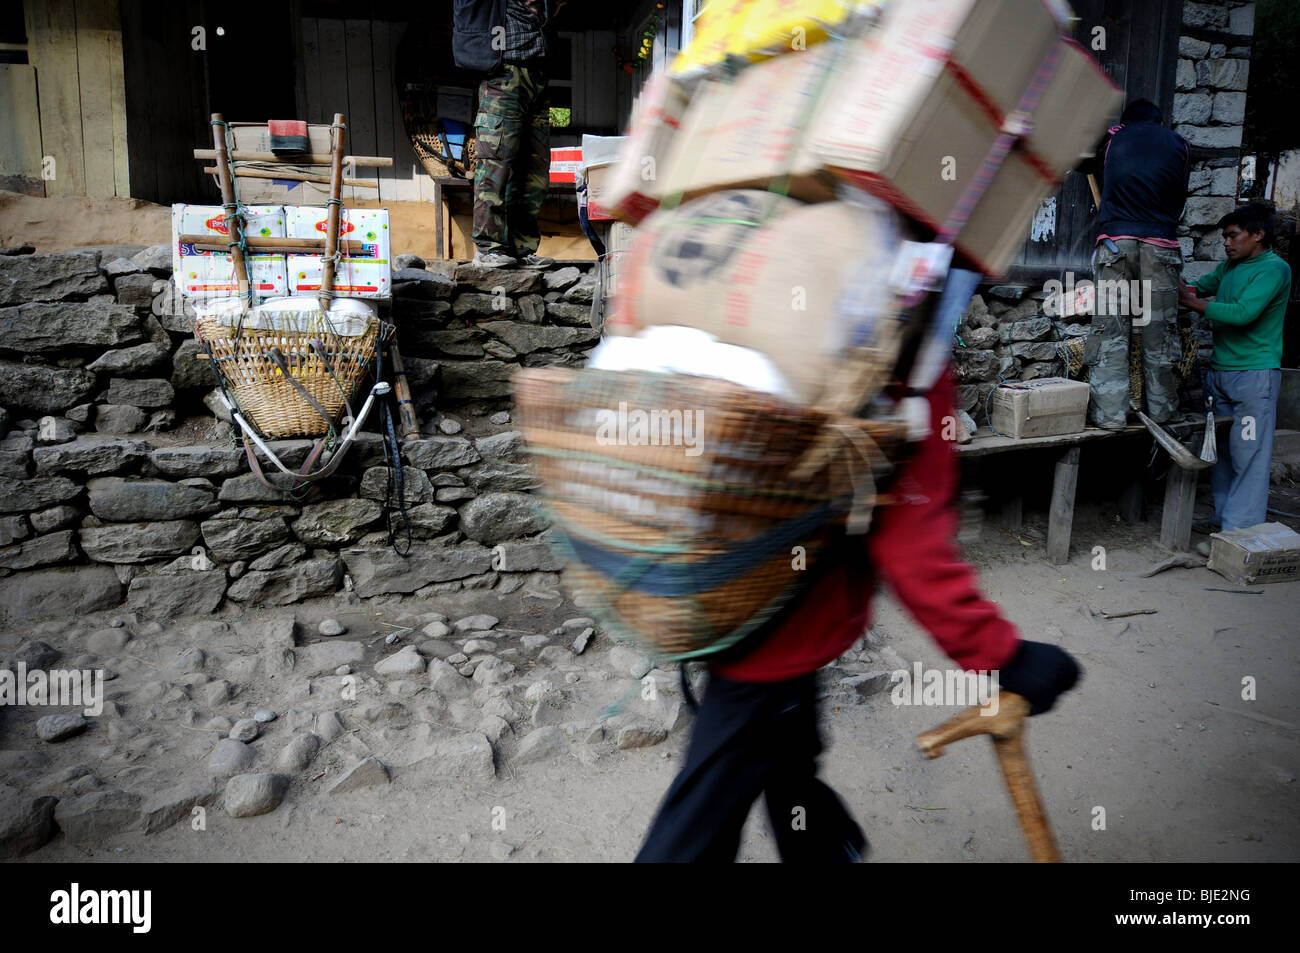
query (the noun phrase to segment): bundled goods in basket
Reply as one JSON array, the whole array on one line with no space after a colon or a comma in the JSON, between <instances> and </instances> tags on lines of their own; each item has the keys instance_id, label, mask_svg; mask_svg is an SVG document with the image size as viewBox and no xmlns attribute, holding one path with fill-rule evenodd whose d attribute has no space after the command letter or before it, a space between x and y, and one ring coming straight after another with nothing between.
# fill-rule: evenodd
<instances>
[{"instance_id":1,"label":"bundled goods in basket","mask_svg":"<svg viewBox=\"0 0 1300 953\"><path fill-rule=\"evenodd\" d=\"M585 369L528 368L515 376L520 427L540 475L553 537L589 607L610 626L676 658L711 656L743 641L802 591L830 542L868 527L872 506L887 500L890 469L929 428L927 391L949 363L957 323L982 274L1001 274L1023 242L1036 208L1100 136L1121 95L1084 50L1063 35L1071 13L1060 0L892 0L886 3L729 1L710 5L689 48L643 89L619 155L603 179L603 206L634 228L606 309L606 339Z\"/></svg>"},{"instance_id":2,"label":"bundled goods in basket","mask_svg":"<svg viewBox=\"0 0 1300 953\"><path fill-rule=\"evenodd\" d=\"M371 304L355 299L334 299L326 313L315 296L274 299L249 309L240 299L225 299L196 306L195 335L209 355L223 385L246 420L266 439L324 436L357 395L361 382L373 367L383 328ZM326 417L303 394L325 411Z\"/></svg>"}]
</instances>

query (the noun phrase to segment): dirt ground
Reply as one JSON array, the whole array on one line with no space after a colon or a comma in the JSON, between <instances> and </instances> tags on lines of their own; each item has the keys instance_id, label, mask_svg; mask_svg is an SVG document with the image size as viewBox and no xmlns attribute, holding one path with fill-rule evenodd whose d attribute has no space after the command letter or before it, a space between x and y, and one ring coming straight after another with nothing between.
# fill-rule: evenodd
<instances>
[{"instance_id":1,"label":"dirt ground","mask_svg":"<svg viewBox=\"0 0 1300 953\"><path fill-rule=\"evenodd\" d=\"M1048 566L1043 553L1045 517L1029 513L1019 536L985 522L967 524L967 549L988 594L1029 637L1059 643L1073 653L1085 669L1084 681L1052 711L1031 721L1027 747L1064 859L1077 862L1294 861L1300 853L1300 818L1293 809L1300 770L1300 645L1295 638L1300 583L1236 587L1206 569L1173 569L1145 580L1138 575L1165 555L1154 542L1158 521L1125 527L1106 506L1088 505L1077 514L1070 563ZM326 754L294 780L281 806L267 815L235 820L214 805L201 832L184 821L158 834L121 834L93 847L73 845L60 835L25 861L628 861L635 855L651 816L683 757L687 730L677 730L659 745L631 750L594 749L518 766L511 763L513 741L502 738L495 780L447 781L418 766L395 770L391 786L329 797L323 791L336 772ZM894 706L887 691L857 704L824 710L823 777L843 796L871 841L870 861L1001 862L1026 860L1027 853L987 741L972 738L929 762L912 746L914 736L947 718L956 709ZM414 611L491 612L516 631L540 631L577 610L567 605L543 607L497 592L461 592L437 601L341 610L332 602L292 607L301 631L328 614L349 621L349 637L368 641L367 661L388 653L379 636ZM891 598L877 600L872 639L907 661L942 667L946 659ZM200 769L215 736L188 729L186 744L158 747L121 773L135 779ZM0 720L0 748L58 748L57 766L95 757L94 731L54 746L36 740L30 725L36 713L11 714ZM600 635L579 662L584 686L599 686L582 715L588 718L623 692L622 681L599 679L610 648ZM739 860L760 862L778 859L761 803L746 827ZM257 684L236 699L231 708L287 707L267 684ZM121 785L106 761L92 764L107 785ZM25 632L0 633L0 651L9 652ZM1256 679L1257 700L1242 700L1242 680ZM1092 568L1097 544L1106 548L1105 571ZM1153 612L1110 621L1101 615L1141 609ZM259 744L277 745L275 721ZM384 744L363 734L382 760ZM147 639L127 646L145 654Z\"/></svg>"}]
</instances>

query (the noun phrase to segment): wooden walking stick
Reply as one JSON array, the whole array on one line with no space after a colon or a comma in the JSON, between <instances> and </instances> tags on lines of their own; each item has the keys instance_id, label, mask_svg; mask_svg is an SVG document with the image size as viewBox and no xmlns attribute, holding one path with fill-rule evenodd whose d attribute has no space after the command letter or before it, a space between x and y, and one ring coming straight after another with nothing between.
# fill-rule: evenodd
<instances>
[{"instance_id":1,"label":"wooden walking stick","mask_svg":"<svg viewBox=\"0 0 1300 953\"><path fill-rule=\"evenodd\" d=\"M243 217L236 202L226 139L226 126L221 113L213 113L211 119L214 148L217 155L217 172L223 205L224 221L228 235L232 240L227 249L230 255L234 274L239 286L241 298L248 298L251 287L244 250L238 239L244 229Z\"/></svg>"},{"instance_id":2,"label":"wooden walking stick","mask_svg":"<svg viewBox=\"0 0 1300 953\"><path fill-rule=\"evenodd\" d=\"M416 440L420 437L418 424L413 407L412 395L406 375L403 361L395 339L388 347L393 370L395 392L397 397L401 430L402 440Z\"/></svg>"},{"instance_id":3,"label":"wooden walking stick","mask_svg":"<svg viewBox=\"0 0 1300 953\"><path fill-rule=\"evenodd\" d=\"M916 741L922 752L932 759L941 755L948 744L979 734L990 734L1005 782L1034 861L1057 863L1061 860L1023 747L1024 723L1030 707L1028 701L1020 695L1002 690L999 694L999 706L996 715L984 715L980 706L971 707L938 727L918 736Z\"/></svg>"}]
</instances>

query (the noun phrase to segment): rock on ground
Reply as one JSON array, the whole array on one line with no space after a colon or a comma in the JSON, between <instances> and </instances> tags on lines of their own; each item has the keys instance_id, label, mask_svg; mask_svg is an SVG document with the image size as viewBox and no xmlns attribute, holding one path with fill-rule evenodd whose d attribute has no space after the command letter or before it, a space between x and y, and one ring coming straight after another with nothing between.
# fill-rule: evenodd
<instances>
[{"instance_id":1,"label":"rock on ground","mask_svg":"<svg viewBox=\"0 0 1300 953\"><path fill-rule=\"evenodd\" d=\"M227 782L224 798L224 806L229 816L238 818L254 816L271 812L278 807L289 787L289 777L275 773L237 774Z\"/></svg>"}]
</instances>

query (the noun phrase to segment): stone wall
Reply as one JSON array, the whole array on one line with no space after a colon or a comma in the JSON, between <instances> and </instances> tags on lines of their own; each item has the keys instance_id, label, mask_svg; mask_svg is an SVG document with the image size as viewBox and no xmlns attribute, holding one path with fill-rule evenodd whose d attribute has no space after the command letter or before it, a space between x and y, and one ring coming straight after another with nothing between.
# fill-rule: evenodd
<instances>
[{"instance_id":1,"label":"stone wall","mask_svg":"<svg viewBox=\"0 0 1300 953\"><path fill-rule=\"evenodd\" d=\"M13 619L110 607L123 601L140 614L164 619L209 613L226 601L248 605L281 605L346 589L359 599L491 587L512 592L528 585L556 587L560 567L540 536L545 527L528 492L535 485L510 422L510 376L519 366L578 365L599 336L587 323L594 278L573 266L539 272L487 270L398 256L392 310L422 426L422 438L404 443L405 504L413 541L408 559L389 546L389 526L405 538L374 418L342 466L313 499L297 500L263 485L251 474L214 397L212 372L198 354L184 302L173 292L169 247L112 246L49 255L0 255L0 617ZM312 442L298 439L274 444L286 464L301 464Z\"/></svg>"},{"instance_id":2,"label":"stone wall","mask_svg":"<svg viewBox=\"0 0 1300 953\"><path fill-rule=\"evenodd\" d=\"M1190 143L1192 160L1189 192L1178 234L1184 260L1183 277L1190 283L1215 268L1224 257L1217 221L1235 207L1254 18L1254 3L1239 0L1184 4L1172 113L1165 121ZM1062 320L1043 315L1043 302L1048 296L1039 286L1004 284L982 287L963 319L954 348L961 409L970 413L977 423L986 423L985 406L986 397L1000 379L1025 380L1064 373L1057 350L1059 342L1087 334L1087 317ZM1212 355L1213 335L1207 319L1190 314L1198 348L1198 360L1204 367ZM1190 380L1184 397L1194 405L1199 401L1199 380Z\"/></svg>"}]
</instances>

